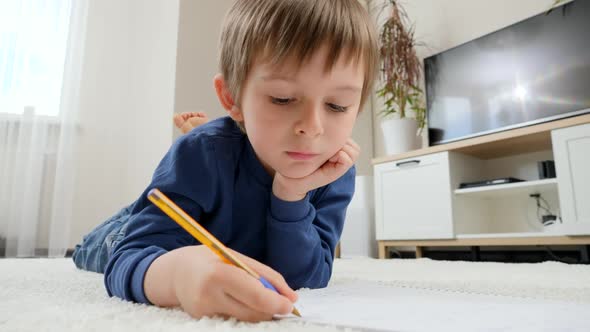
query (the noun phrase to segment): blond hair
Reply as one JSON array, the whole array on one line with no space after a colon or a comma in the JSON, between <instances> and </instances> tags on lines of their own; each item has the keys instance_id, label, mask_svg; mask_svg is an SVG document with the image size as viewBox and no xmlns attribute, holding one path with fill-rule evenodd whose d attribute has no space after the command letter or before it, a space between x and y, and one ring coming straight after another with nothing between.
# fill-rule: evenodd
<instances>
[{"instance_id":1,"label":"blond hair","mask_svg":"<svg viewBox=\"0 0 590 332\"><path fill-rule=\"evenodd\" d=\"M329 51L326 61L326 70L329 71L341 55L347 60L364 66L364 79L361 97L360 109L371 91L379 60L376 28L365 8L356 0L237 0L228 12L223 24L219 47L219 66L232 96L237 103L242 86L256 58L262 58L272 64L279 64L288 59L294 59L300 65L311 57L321 47L327 45Z\"/></svg>"}]
</instances>

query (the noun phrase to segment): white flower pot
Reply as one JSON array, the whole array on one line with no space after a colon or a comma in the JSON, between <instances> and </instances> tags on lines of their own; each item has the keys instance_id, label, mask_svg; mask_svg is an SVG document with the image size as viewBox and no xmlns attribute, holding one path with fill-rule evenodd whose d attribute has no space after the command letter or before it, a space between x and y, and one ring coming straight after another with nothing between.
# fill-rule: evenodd
<instances>
[{"instance_id":1,"label":"white flower pot","mask_svg":"<svg viewBox=\"0 0 590 332\"><path fill-rule=\"evenodd\" d=\"M384 139L384 146L386 155L393 155L417 149L420 147L420 142L417 134L418 128L417 121L413 118L394 118L390 117L380 121Z\"/></svg>"}]
</instances>

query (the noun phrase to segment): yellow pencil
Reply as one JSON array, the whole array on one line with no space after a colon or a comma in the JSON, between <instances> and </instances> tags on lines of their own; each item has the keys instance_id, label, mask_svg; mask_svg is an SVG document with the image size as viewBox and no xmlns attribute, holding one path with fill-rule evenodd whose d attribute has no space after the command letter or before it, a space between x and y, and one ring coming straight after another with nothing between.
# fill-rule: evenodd
<instances>
[{"instance_id":1,"label":"yellow pencil","mask_svg":"<svg viewBox=\"0 0 590 332\"><path fill-rule=\"evenodd\" d=\"M156 188L149 190L148 199L152 202L166 214L200 242L209 248L221 258L225 262L238 267L244 270L249 274L260 281L265 287L278 293L274 286L261 276L241 261L234 255L218 240L197 222L160 191ZM292 314L301 317L299 311L293 306Z\"/></svg>"}]
</instances>

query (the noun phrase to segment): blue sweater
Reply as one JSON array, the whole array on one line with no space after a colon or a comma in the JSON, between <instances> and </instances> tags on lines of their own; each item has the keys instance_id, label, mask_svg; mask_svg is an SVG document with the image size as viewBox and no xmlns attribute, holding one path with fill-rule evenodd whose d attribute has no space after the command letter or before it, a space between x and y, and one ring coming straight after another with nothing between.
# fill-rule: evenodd
<instances>
[{"instance_id":1,"label":"blue sweater","mask_svg":"<svg viewBox=\"0 0 590 332\"><path fill-rule=\"evenodd\" d=\"M134 204L129 219L126 235L115 248L105 270L105 284L109 295L141 303L149 303L143 289L143 281L149 265L160 255L180 247L201 244L148 200L146 194L151 188L158 188L228 247L268 265L283 275L290 287L296 289L304 287L311 288L325 287L331 275L335 247L341 234L347 206L353 196L355 171L354 166L336 181L328 185L309 192L303 200L295 202L282 201L272 194L272 178L265 170L257 158L246 136L228 116L198 127L175 142L158 166L148 187Z\"/></svg>"}]
</instances>

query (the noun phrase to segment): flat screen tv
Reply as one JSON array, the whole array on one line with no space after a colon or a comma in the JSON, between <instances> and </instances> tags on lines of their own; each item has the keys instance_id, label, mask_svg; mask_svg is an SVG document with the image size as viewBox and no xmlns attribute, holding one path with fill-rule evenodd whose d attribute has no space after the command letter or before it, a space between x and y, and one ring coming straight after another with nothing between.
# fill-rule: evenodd
<instances>
[{"instance_id":1,"label":"flat screen tv","mask_svg":"<svg viewBox=\"0 0 590 332\"><path fill-rule=\"evenodd\" d=\"M556 8L550 12L534 16L497 31L424 59L428 127L430 146L577 115L590 113L590 0L576 0Z\"/></svg>"}]
</instances>

